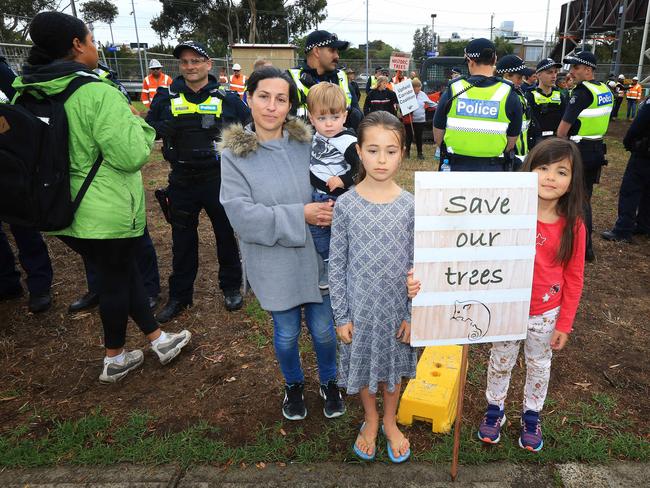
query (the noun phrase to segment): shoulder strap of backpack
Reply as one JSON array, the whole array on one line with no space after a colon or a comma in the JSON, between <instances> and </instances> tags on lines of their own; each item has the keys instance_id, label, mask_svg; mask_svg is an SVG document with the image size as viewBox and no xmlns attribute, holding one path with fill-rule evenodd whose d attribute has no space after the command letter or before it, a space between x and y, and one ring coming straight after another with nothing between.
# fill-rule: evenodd
<instances>
[{"instance_id":1,"label":"shoulder strap of backpack","mask_svg":"<svg viewBox=\"0 0 650 488\"><path fill-rule=\"evenodd\" d=\"M81 186L73 202L73 211L77 210L83 198L99 169L103 160L103 156L100 152L92 167ZM96 82L101 82L100 79L90 76L76 76L61 93L57 94L55 97L59 102L63 103L79 88L87 83Z\"/></svg>"}]
</instances>

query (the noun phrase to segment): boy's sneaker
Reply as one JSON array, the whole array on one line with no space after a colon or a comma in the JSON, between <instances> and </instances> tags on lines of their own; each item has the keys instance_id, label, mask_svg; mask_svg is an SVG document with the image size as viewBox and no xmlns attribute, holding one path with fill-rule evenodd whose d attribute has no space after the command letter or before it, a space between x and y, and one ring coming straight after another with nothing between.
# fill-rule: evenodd
<instances>
[{"instance_id":1,"label":"boy's sneaker","mask_svg":"<svg viewBox=\"0 0 650 488\"><path fill-rule=\"evenodd\" d=\"M282 412L284 417L289 420L303 420L307 415L307 410L305 405L303 392L304 392L304 383L296 383L289 385L285 385L285 395L282 408Z\"/></svg>"},{"instance_id":2,"label":"boy's sneaker","mask_svg":"<svg viewBox=\"0 0 650 488\"><path fill-rule=\"evenodd\" d=\"M329 262L328 260L323 262L323 269L319 276L319 289L324 290L330 289L329 288L329 278L328 274Z\"/></svg>"},{"instance_id":3,"label":"boy's sneaker","mask_svg":"<svg viewBox=\"0 0 650 488\"><path fill-rule=\"evenodd\" d=\"M138 349L124 353L124 360L121 362L110 362L104 361L102 372L99 377L99 381L106 384L111 383L116 383L122 379L131 371L141 366L144 360L144 355L142 351Z\"/></svg>"},{"instance_id":4,"label":"boy's sneaker","mask_svg":"<svg viewBox=\"0 0 650 488\"><path fill-rule=\"evenodd\" d=\"M179 355L183 347L185 347L189 342L191 338L191 332L184 330L179 333L171 333L167 332L165 340L157 342L156 345L151 344L151 349L156 353L162 365L166 365L177 356Z\"/></svg>"},{"instance_id":5,"label":"boy's sneaker","mask_svg":"<svg viewBox=\"0 0 650 488\"><path fill-rule=\"evenodd\" d=\"M343 399L337 384L336 380L331 380L325 385L320 385L320 395L324 400L323 412L326 418L336 418L342 416L346 411Z\"/></svg>"},{"instance_id":6,"label":"boy's sneaker","mask_svg":"<svg viewBox=\"0 0 650 488\"><path fill-rule=\"evenodd\" d=\"M537 452L541 450L543 446L542 432L540 423L539 412L528 410L522 415L521 422L521 431L519 439L519 446L530 451Z\"/></svg>"},{"instance_id":7,"label":"boy's sneaker","mask_svg":"<svg viewBox=\"0 0 650 488\"><path fill-rule=\"evenodd\" d=\"M489 404L484 417L481 423L477 434L479 439L484 442L490 444L497 444L500 440L500 432L502 427L505 423L506 419L504 411L500 410L498 406Z\"/></svg>"}]
</instances>

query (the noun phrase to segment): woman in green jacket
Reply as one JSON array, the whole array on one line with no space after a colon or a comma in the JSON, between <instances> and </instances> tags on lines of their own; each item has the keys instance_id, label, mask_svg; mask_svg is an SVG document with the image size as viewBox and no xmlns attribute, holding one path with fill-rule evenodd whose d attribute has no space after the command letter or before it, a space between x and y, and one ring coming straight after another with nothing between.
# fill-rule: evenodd
<instances>
[{"instance_id":1,"label":"woman in green jacket","mask_svg":"<svg viewBox=\"0 0 650 488\"><path fill-rule=\"evenodd\" d=\"M48 95L60 94L77 75L93 77L100 81L84 84L69 97L64 105L69 127L70 176L72 198L76 194L99 154L103 154L103 162L82 200L71 225L67 228L54 232L65 244L91 262L97 269L100 286L99 312L103 325L106 354L100 382L115 383L142 364L144 357L142 350L125 351L126 327L129 315L145 334L163 365L171 361L190 340L191 334L185 330L177 334L162 332L148 305L147 298L134 256L137 239L143 234L145 223L145 199L140 168L147 162L155 137L155 131L132 113L126 100L110 81L98 77L92 70L97 67L98 55L92 36L84 23L77 18L58 12L42 12L34 18L30 27L30 36L34 44L21 76L13 83L19 94L35 88Z\"/></svg>"}]
</instances>

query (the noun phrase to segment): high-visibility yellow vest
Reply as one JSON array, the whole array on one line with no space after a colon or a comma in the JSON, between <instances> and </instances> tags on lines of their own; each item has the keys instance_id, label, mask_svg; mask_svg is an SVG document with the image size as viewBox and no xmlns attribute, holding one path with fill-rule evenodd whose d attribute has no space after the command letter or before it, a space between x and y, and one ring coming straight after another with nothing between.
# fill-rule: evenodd
<instances>
[{"instance_id":1,"label":"high-visibility yellow vest","mask_svg":"<svg viewBox=\"0 0 650 488\"><path fill-rule=\"evenodd\" d=\"M510 121L506 114L506 101L512 88L508 83L498 82L491 86L485 87L472 87L457 96L456 95L471 85L464 79L460 79L450 84L451 92L454 97L447 118L444 140L448 153L474 157L500 157L507 144L507 129Z\"/></svg>"},{"instance_id":2,"label":"high-visibility yellow vest","mask_svg":"<svg viewBox=\"0 0 650 488\"><path fill-rule=\"evenodd\" d=\"M296 115L303 117L307 115L307 96L309 92L309 88L302 83L300 77L303 69L296 68L288 70L294 81L298 89L300 104ZM348 109L351 105L352 97L349 87L347 75L343 70L337 70L338 83L345 93L346 101L346 106Z\"/></svg>"},{"instance_id":3,"label":"high-visibility yellow vest","mask_svg":"<svg viewBox=\"0 0 650 488\"><path fill-rule=\"evenodd\" d=\"M593 97L592 103L579 114L578 118L580 125L577 135L570 138L578 143L582 139L599 139L603 138L607 131L610 118L610 114L613 108L613 95L607 86L601 83L595 83L591 81L583 81L582 84L592 93Z\"/></svg>"},{"instance_id":4,"label":"high-visibility yellow vest","mask_svg":"<svg viewBox=\"0 0 650 488\"><path fill-rule=\"evenodd\" d=\"M520 156L525 156L528 152L528 130L530 126L529 110L528 103L526 99L522 94L518 93L519 99L522 105L522 125L521 132L516 142L515 148L516 150L516 154Z\"/></svg>"},{"instance_id":5,"label":"high-visibility yellow vest","mask_svg":"<svg viewBox=\"0 0 650 488\"><path fill-rule=\"evenodd\" d=\"M171 98L171 111L173 116L176 117L180 115L193 114L214 114L218 119L221 115L222 111L222 101L219 97L210 96L203 102L196 104L188 101L183 93L179 93L179 97Z\"/></svg>"}]
</instances>

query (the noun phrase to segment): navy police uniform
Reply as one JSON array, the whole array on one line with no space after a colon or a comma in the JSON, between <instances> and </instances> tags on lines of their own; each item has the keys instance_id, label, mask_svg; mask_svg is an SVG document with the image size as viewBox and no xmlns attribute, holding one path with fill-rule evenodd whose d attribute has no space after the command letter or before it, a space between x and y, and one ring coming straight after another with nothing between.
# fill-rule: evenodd
<instances>
[{"instance_id":1,"label":"navy police uniform","mask_svg":"<svg viewBox=\"0 0 650 488\"><path fill-rule=\"evenodd\" d=\"M27 276L26 283L30 295L29 304L29 310L34 313L43 312L51 307L50 291L53 277L53 272L47 247L40 233L36 230L11 224L10 229L14 237L18 251L18 259ZM20 274L15 265L15 258L7 237L0 224L0 300L14 298L22 295L23 291L20 281ZM17 76L6 61L4 57L0 57L0 91L11 101L16 93L11 84Z\"/></svg>"},{"instance_id":2,"label":"navy police uniform","mask_svg":"<svg viewBox=\"0 0 650 488\"><path fill-rule=\"evenodd\" d=\"M531 124L529 130L529 148L532 148L537 143L545 138L552 137L557 135L557 130L566 109L567 100L562 94L561 90L554 86L549 93L544 91L538 85L534 90L524 93L530 108L531 118ZM546 58L539 62L536 69L536 74L551 68L561 68L562 64L557 62L550 58Z\"/></svg>"},{"instance_id":3,"label":"navy police uniform","mask_svg":"<svg viewBox=\"0 0 650 488\"><path fill-rule=\"evenodd\" d=\"M634 233L650 235L650 101L650 97L643 104L627 132L623 141L626 150L630 151L631 155L623 177L619 193L618 212L618 217L613 229L602 233L602 237L608 240L618 240L629 241Z\"/></svg>"},{"instance_id":4,"label":"navy police uniform","mask_svg":"<svg viewBox=\"0 0 650 488\"><path fill-rule=\"evenodd\" d=\"M219 283L224 295L227 310L234 310L242 306L240 291L242 272L237 241L224 209L219 200L221 179L220 172L220 158L216 146L224 124L249 122L250 111L236 93L220 90L216 77L208 74L208 83L197 92L189 88L182 76L176 77L168 90L159 88L146 120L163 140L163 155L171 165L167 195L169 200L172 231L173 270L169 280L169 302L157 318L163 322L168 321L193 302L193 286L198 270L198 217L203 208L211 221L216 240L219 265ZM174 54L178 58L183 49L190 48L203 57L209 57L205 48L200 44L190 41L176 47Z\"/></svg>"}]
</instances>

